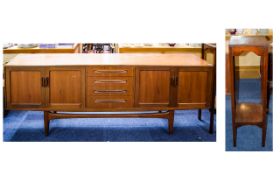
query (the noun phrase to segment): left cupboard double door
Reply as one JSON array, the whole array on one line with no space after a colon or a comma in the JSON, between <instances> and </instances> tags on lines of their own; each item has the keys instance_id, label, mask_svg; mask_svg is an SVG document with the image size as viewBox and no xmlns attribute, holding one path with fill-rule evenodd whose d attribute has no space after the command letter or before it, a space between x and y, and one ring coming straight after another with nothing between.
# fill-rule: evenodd
<instances>
[{"instance_id":1,"label":"left cupboard double door","mask_svg":"<svg viewBox=\"0 0 280 175\"><path fill-rule=\"evenodd\" d=\"M7 106L8 109L22 108L39 109L59 110L80 109L84 107L84 103L85 75L85 68L81 67L6 67L6 84Z\"/></svg>"}]
</instances>

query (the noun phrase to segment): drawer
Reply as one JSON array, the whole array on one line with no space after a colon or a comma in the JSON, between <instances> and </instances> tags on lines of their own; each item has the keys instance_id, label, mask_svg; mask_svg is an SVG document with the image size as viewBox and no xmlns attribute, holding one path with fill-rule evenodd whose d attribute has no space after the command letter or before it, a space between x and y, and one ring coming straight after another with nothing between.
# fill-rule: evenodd
<instances>
[{"instance_id":1,"label":"drawer","mask_svg":"<svg viewBox=\"0 0 280 175\"><path fill-rule=\"evenodd\" d=\"M114 95L112 94L119 95L132 95L133 93L133 77L87 77L87 95Z\"/></svg>"},{"instance_id":2,"label":"drawer","mask_svg":"<svg viewBox=\"0 0 280 175\"><path fill-rule=\"evenodd\" d=\"M90 108L121 108L132 107L133 105L133 100L132 96L87 96L87 107Z\"/></svg>"},{"instance_id":3,"label":"drawer","mask_svg":"<svg viewBox=\"0 0 280 175\"><path fill-rule=\"evenodd\" d=\"M97 66L93 67L87 67L86 72L87 70L87 76L119 76L123 77L124 76L134 76L134 69L133 67L119 66Z\"/></svg>"}]
</instances>

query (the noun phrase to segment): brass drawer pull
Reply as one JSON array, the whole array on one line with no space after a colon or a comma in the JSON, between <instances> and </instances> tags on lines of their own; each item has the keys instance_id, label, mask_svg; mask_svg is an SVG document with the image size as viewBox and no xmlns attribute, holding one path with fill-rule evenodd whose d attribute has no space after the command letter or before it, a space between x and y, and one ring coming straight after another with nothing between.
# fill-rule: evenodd
<instances>
[{"instance_id":1,"label":"brass drawer pull","mask_svg":"<svg viewBox=\"0 0 280 175\"><path fill-rule=\"evenodd\" d=\"M94 93L127 93L127 90L95 90Z\"/></svg>"},{"instance_id":2,"label":"brass drawer pull","mask_svg":"<svg viewBox=\"0 0 280 175\"><path fill-rule=\"evenodd\" d=\"M96 70L95 73L102 74L107 74L105 73L114 74L125 74L129 72L126 70Z\"/></svg>"},{"instance_id":3,"label":"brass drawer pull","mask_svg":"<svg viewBox=\"0 0 280 175\"><path fill-rule=\"evenodd\" d=\"M94 83L127 83L127 81L125 80L98 80L94 81Z\"/></svg>"},{"instance_id":4,"label":"brass drawer pull","mask_svg":"<svg viewBox=\"0 0 280 175\"><path fill-rule=\"evenodd\" d=\"M111 99L107 99L109 100L103 99L105 100L99 99L94 101L96 102L94 103L125 103L126 101L127 100L119 99L115 99L117 100Z\"/></svg>"}]
</instances>

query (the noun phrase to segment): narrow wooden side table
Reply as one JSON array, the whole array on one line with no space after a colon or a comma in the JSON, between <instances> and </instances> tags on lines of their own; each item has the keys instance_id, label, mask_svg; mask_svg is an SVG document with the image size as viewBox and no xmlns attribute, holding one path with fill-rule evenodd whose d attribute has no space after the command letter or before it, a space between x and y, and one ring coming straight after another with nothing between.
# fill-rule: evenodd
<instances>
[{"instance_id":1,"label":"narrow wooden side table","mask_svg":"<svg viewBox=\"0 0 280 175\"><path fill-rule=\"evenodd\" d=\"M213 60L214 69L213 70L213 81L212 94L211 104L211 108L209 108L210 116L210 120L209 133L213 133L214 129L214 119L215 107L216 89L216 44L212 43L207 44L203 43L202 46L201 58L205 60L207 59L207 53L212 53L214 55ZM198 109L198 119L201 120L201 109Z\"/></svg>"},{"instance_id":2,"label":"narrow wooden side table","mask_svg":"<svg viewBox=\"0 0 280 175\"><path fill-rule=\"evenodd\" d=\"M266 108L267 110L267 98L268 68L268 59L269 41L264 37L245 37L235 36L230 39L229 45L229 58L231 93L232 117L233 139L233 145L236 146L237 136L237 128L246 125L255 125L262 128L262 146L265 146L267 125ZM236 93L237 95L235 84L235 57L240 55L245 52L253 52L257 55L261 57L260 63L261 85L261 103L238 103L236 100Z\"/></svg>"}]
</instances>

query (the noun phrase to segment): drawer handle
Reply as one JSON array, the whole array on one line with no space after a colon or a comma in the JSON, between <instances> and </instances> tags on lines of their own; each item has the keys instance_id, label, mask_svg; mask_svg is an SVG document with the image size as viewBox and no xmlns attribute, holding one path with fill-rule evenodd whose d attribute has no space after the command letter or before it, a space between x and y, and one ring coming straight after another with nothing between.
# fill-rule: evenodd
<instances>
[{"instance_id":1,"label":"drawer handle","mask_svg":"<svg viewBox=\"0 0 280 175\"><path fill-rule=\"evenodd\" d=\"M129 71L125 70L96 70L95 73L104 74L108 73L111 74L125 74Z\"/></svg>"},{"instance_id":2,"label":"drawer handle","mask_svg":"<svg viewBox=\"0 0 280 175\"><path fill-rule=\"evenodd\" d=\"M127 81L125 80L97 80L93 83L127 83Z\"/></svg>"},{"instance_id":3,"label":"drawer handle","mask_svg":"<svg viewBox=\"0 0 280 175\"><path fill-rule=\"evenodd\" d=\"M94 93L127 93L127 90L95 90Z\"/></svg>"},{"instance_id":4,"label":"drawer handle","mask_svg":"<svg viewBox=\"0 0 280 175\"><path fill-rule=\"evenodd\" d=\"M100 100L95 100L95 103L125 103L126 101L127 100L119 99L115 99L117 100L111 99L105 100L107 99L103 100L102 99Z\"/></svg>"}]
</instances>

